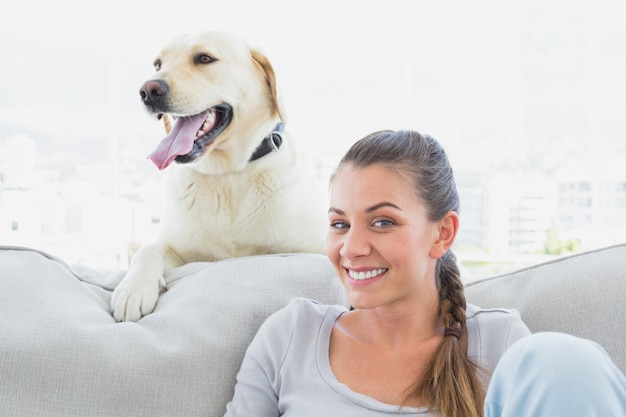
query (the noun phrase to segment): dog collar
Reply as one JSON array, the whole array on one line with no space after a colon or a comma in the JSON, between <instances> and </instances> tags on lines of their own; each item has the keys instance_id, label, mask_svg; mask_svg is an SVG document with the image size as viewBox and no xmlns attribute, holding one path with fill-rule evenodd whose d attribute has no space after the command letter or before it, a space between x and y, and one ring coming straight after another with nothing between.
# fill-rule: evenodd
<instances>
[{"instance_id":1,"label":"dog collar","mask_svg":"<svg viewBox=\"0 0 626 417\"><path fill-rule=\"evenodd\" d=\"M268 134L262 141L261 143L256 149L249 160L251 162L261 158L266 155L274 151L278 151L283 141L282 134L281 134L284 129L284 124L280 122L276 126L273 131Z\"/></svg>"}]
</instances>

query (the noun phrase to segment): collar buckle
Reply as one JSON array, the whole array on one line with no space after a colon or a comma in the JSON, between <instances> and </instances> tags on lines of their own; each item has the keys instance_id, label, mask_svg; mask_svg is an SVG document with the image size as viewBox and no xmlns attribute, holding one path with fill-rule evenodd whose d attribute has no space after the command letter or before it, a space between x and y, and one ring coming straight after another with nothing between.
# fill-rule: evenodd
<instances>
[{"instance_id":1,"label":"collar buckle","mask_svg":"<svg viewBox=\"0 0 626 417\"><path fill-rule=\"evenodd\" d=\"M251 162L261 158L274 151L278 151L282 145L283 139L282 133L284 129L284 124L280 121L276 126L273 131L268 134L262 141L261 144L257 147L249 160Z\"/></svg>"}]
</instances>

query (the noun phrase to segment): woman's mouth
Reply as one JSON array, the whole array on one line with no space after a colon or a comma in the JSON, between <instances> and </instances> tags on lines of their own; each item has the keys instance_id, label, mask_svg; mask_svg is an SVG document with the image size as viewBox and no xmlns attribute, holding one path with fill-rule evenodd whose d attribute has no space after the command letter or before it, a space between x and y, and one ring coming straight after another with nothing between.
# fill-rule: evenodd
<instances>
[{"instance_id":1,"label":"woman's mouth","mask_svg":"<svg viewBox=\"0 0 626 417\"><path fill-rule=\"evenodd\" d=\"M356 271L346 268L349 277L355 280L360 281L368 280L383 274L389 270L386 268L382 268L374 269L366 271Z\"/></svg>"}]
</instances>

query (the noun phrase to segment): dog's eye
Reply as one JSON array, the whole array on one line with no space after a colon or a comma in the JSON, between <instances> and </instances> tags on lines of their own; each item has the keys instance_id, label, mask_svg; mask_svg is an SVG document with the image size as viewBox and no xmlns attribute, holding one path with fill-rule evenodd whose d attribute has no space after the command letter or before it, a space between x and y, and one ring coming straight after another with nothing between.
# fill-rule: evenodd
<instances>
[{"instance_id":1,"label":"dog's eye","mask_svg":"<svg viewBox=\"0 0 626 417\"><path fill-rule=\"evenodd\" d=\"M156 71L159 71L161 68L161 64L162 64L160 59L156 59L158 60L155 60L153 64Z\"/></svg>"},{"instance_id":2,"label":"dog's eye","mask_svg":"<svg viewBox=\"0 0 626 417\"><path fill-rule=\"evenodd\" d=\"M215 61L216 61L216 59L207 54L203 53L199 53L201 54L197 54L194 58L194 63L197 64L209 64Z\"/></svg>"}]
</instances>

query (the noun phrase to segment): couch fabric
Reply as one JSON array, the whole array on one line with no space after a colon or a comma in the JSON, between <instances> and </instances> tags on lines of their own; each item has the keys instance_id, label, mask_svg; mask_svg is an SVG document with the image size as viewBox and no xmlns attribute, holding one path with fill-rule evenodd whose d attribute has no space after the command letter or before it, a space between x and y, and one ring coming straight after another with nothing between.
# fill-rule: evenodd
<instances>
[{"instance_id":1,"label":"couch fabric","mask_svg":"<svg viewBox=\"0 0 626 417\"><path fill-rule=\"evenodd\" d=\"M549 331L559 331L590 339L599 343L605 348L622 371L626 373L626 265L626 243L554 260L509 273L485 279L466 285L466 297L471 303L485 307L505 306L519 310L523 319L532 332Z\"/></svg>"},{"instance_id":2,"label":"couch fabric","mask_svg":"<svg viewBox=\"0 0 626 417\"><path fill-rule=\"evenodd\" d=\"M122 278L124 271L101 272L85 266L69 266L53 256L27 248L0 247L0 416L92 417L221 416L231 394L241 359L249 342L264 319L296 296L310 297L324 303L345 303L343 291L328 260L320 254L284 254L241 258L211 263L192 263L176 269L166 276L168 291L162 295L154 312L135 323L116 323L111 316L109 302L113 288ZM496 306L517 308L532 331L557 330L596 340L604 346L622 370L626 370L626 327L621 320L626 310L621 298L626 292L626 244L561 259L467 285L468 302L486 307Z\"/></svg>"}]
</instances>

